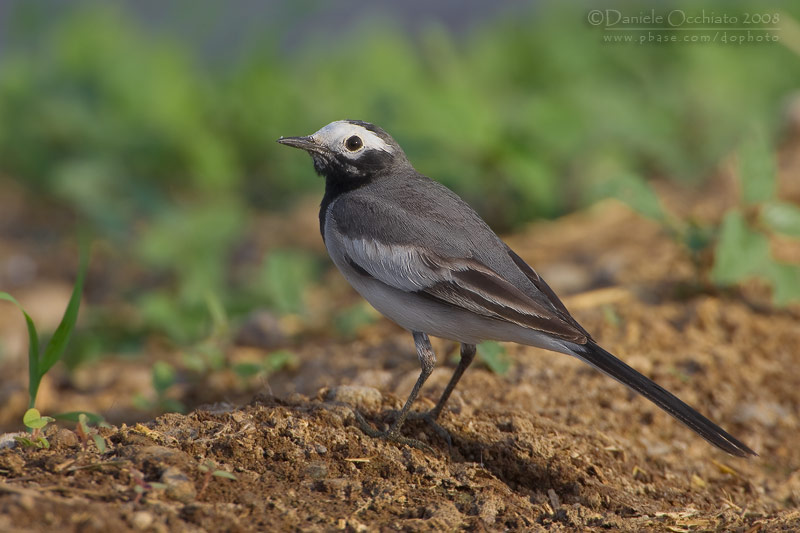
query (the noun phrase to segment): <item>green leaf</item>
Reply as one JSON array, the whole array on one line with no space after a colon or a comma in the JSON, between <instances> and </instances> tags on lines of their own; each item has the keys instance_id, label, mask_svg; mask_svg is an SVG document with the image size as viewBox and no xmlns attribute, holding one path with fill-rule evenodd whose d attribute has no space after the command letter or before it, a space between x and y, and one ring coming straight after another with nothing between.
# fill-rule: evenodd
<instances>
[{"instance_id":1,"label":"green leaf","mask_svg":"<svg viewBox=\"0 0 800 533\"><path fill-rule=\"evenodd\" d=\"M245 379L255 376L264 371L264 366L261 364L253 362L241 362L243 363L238 363L233 366L233 370L240 378Z\"/></svg>"},{"instance_id":2,"label":"green leaf","mask_svg":"<svg viewBox=\"0 0 800 533\"><path fill-rule=\"evenodd\" d=\"M175 383L176 378L176 374L173 366L166 362L162 361L158 361L153 365L152 372L152 384L158 395L161 396L165 393L167 389Z\"/></svg>"},{"instance_id":3,"label":"green leaf","mask_svg":"<svg viewBox=\"0 0 800 533\"><path fill-rule=\"evenodd\" d=\"M739 172L741 188L742 201L747 204L759 204L770 200L774 197L776 185L776 171L775 158L772 147L764 134L759 134L741 147L739 153Z\"/></svg>"},{"instance_id":4,"label":"green leaf","mask_svg":"<svg viewBox=\"0 0 800 533\"><path fill-rule=\"evenodd\" d=\"M41 429L54 420L54 418L47 416L41 416L39 410L34 408L30 408L25 413L23 417L23 424L27 427L33 429Z\"/></svg>"},{"instance_id":5,"label":"green leaf","mask_svg":"<svg viewBox=\"0 0 800 533\"><path fill-rule=\"evenodd\" d=\"M5 292L0 292L0 300L6 300L16 305L24 315L26 322L29 340L28 360L29 364L29 407L35 406L35 399L41 377L39 373L39 341L37 332L33 321L18 301L9 294Z\"/></svg>"},{"instance_id":6,"label":"green leaf","mask_svg":"<svg viewBox=\"0 0 800 533\"><path fill-rule=\"evenodd\" d=\"M37 443L30 439L26 437L20 436L15 436L14 439L17 443L24 447L38 447Z\"/></svg>"},{"instance_id":7,"label":"green leaf","mask_svg":"<svg viewBox=\"0 0 800 533\"><path fill-rule=\"evenodd\" d=\"M62 319L44 351L42 358L41 366L39 370L40 378L46 374L49 370L61 357L64 351L75 326L78 315L83 287L88 265L88 249L82 245L80 263L77 276L71 297ZM35 400L35 394L31 397Z\"/></svg>"},{"instance_id":8,"label":"green leaf","mask_svg":"<svg viewBox=\"0 0 800 533\"><path fill-rule=\"evenodd\" d=\"M100 435L96 433L92 433L92 438L96 446L101 453L105 453L107 446L105 439Z\"/></svg>"},{"instance_id":9,"label":"green leaf","mask_svg":"<svg viewBox=\"0 0 800 533\"><path fill-rule=\"evenodd\" d=\"M288 367L292 367L297 365L298 358L296 354L288 350L278 350L270 353L266 358L264 362L264 369L269 373L273 373Z\"/></svg>"},{"instance_id":10,"label":"green leaf","mask_svg":"<svg viewBox=\"0 0 800 533\"><path fill-rule=\"evenodd\" d=\"M23 423L26 427L35 428L38 423L41 419L41 415L39 410L34 408L29 408L25 413L23 417ZM38 427L44 427L43 426Z\"/></svg>"},{"instance_id":11,"label":"green leaf","mask_svg":"<svg viewBox=\"0 0 800 533\"><path fill-rule=\"evenodd\" d=\"M505 349L500 343L492 341L487 341L482 343L478 347L478 356L484 361L491 371L499 375L505 374L509 369L511 365L511 361Z\"/></svg>"},{"instance_id":12,"label":"green leaf","mask_svg":"<svg viewBox=\"0 0 800 533\"><path fill-rule=\"evenodd\" d=\"M89 433L89 428L87 422L87 418L85 414L81 413L78 418L78 424L85 435Z\"/></svg>"},{"instance_id":13,"label":"green leaf","mask_svg":"<svg viewBox=\"0 0 800 533\"><path fill-rule=\"evenodd\" d=\"M800 237L800 206L788 203L780 202L773 202L765 206L761 213L762 219L770 228L776 232L795 237Z\"/></svg>"},{"instance_id":14,"label":"green leaf","mask_svg":"<svg viewBox=\"0 0 800 533\"><path fill-rule=\"evenodd\" d=\"M773 291L773 299L776 305L782 306L793 302L800 301L800 265L795 265L773 262L767 272L767 276L772 285Z\"/></svg>"},{"instance_id":15,"label":"green leaf","mask_svg":"<svg viewBox=\"0 0 800 533\"><path fill-rule=\"evenodd\" d=\"M766 236L751 229L747 224L742 213L735 209L728 212L722 221L719 239L716 247L714 264L711 272L711 276L715 283L724 285L737 283L751 276L763 274L771 262L768 240Z\"/></svg>"},{"instance_id":16,"label":"green leaf","mask_svg":"<svg viewBox=\"0 0 800 533\"><path fill-rule=\"evenodd\" d=\"M221 470L215 470L212 474L213 476L218 477L234 480L234 482L238 478L233 474L229 472Z\"/></svg>"}]
</instances>

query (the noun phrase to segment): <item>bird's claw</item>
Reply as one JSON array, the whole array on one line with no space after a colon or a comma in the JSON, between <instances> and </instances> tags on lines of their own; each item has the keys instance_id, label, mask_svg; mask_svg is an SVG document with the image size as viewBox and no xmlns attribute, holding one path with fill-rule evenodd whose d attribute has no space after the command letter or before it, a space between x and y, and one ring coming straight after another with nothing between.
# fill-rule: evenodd
<instances>
[{"instance_id":1,"label":"bird's claw","mask_svg":"<svg viewBox=\"0 0 800 533\"><path fill-rule=\"evenodd\" d=\"M438 412L434 412L432 409L428 411L420 412L410 412L407 417L407 419L416 420L422 420L428 424L440 438L446 442L448 446L448 449L452 455L452 439L449 431L437 422Z\"/></svg>"},{"instance_id":2,"label":"bird's claw","mask_svg":"<svg viewBox=\"0 0 800 533\"><path fill-rule=\"evenodd\" d=\"M380 431L374 428L363 416L358 410L354 409L353 412L357 423L361 431L367 435L374 438L382 438L389 441L407 445L421 450L428 453L434 453L434 450L427 444L419 440L402 436L399 431L399 428L391 427L385 431Z\"/></svg>"}]
</instances>

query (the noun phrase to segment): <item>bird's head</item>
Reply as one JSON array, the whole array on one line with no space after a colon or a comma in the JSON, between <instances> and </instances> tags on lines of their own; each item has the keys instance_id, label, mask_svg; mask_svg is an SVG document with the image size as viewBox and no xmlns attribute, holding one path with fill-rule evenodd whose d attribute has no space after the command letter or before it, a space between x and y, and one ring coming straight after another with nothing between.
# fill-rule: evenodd
<instances>
[{"instance_id":1,"label":"bird's head","mask_svg":"<svg viewBox=\"0 0 800 533\"><path fill-rule=\"evenodd\" d=\"M392 137L382 129L372 124L356 120L340 120L328 124L312 135L301 137L282 137L276 142L305 150L311 155L316 171L327 179L344 182L367 180L378 176L382 173L410 165L402 149Z\"/></svg>"}]
</instances>

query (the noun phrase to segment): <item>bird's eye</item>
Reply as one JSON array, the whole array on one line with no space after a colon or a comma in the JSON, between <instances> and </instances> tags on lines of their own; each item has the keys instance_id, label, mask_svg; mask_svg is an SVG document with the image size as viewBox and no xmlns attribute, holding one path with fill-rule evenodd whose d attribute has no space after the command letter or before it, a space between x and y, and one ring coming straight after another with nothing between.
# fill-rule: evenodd
<instances>
[{"instance_id":1,"label":"bird's eye","mask_svg":"<svg viewBox=\"0 0 800 533\"><path fill-rule=\"evenodd\" d=\"M356 151L363 146L363 142L361 138L355 135L348 138L345 142L345 147L350 151Z\"/></svg>"}]
</instances>

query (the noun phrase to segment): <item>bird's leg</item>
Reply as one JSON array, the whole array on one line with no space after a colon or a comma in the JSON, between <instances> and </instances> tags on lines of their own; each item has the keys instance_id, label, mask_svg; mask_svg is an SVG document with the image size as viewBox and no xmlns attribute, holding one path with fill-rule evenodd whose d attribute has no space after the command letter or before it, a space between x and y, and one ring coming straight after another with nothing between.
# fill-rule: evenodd
<instances>
[{"instance_id":1,"label":"bird's leg","mask_svg":"<svg viewBox=\"0 0 800 533\"><path fill-rule=\"evenodd\" d=\"M433 420L437 419L449 398L466 369L470 366L476 354L476 345L472 344L461 344L461 358L450 380L436 405L427 413Z\"/></svg>"},{"instance_id":2,"label":"bird's leg","mask_svg":"<svg viewBox=\"0 0 800 533\"><path fill-rule=\"evenodd\" d=\"M413 335L421 368L420 374L409 396L395 421L386 432L379 432L369 425L359 413L355 411L356 418L363 432L372 437L379 437L410 445L418 448L430 450L430 447L419 441L403 437L398 433L408 415L412 405L418 395L421 388L434 369L436 357L427 334L420 332L414 332Z\"/></svg>"},{"instance_id":3,"label":"bird's leg","mask_svg":"<svg viewBox=\"0 0 800 533\"><path fill-rule=\"evenodd\" d=\"M437 403L433 408L426 412L418 413L411 413L408 418L417 419L422 419L432 426L438 435L448 443L448 447L452 449L452 440L448 431L439 424L436 421L460 379L465 371L471 364L476 354L476 346L473 344L461 344L461 358L450 380Z\"/></svg>"}]
</instances>

